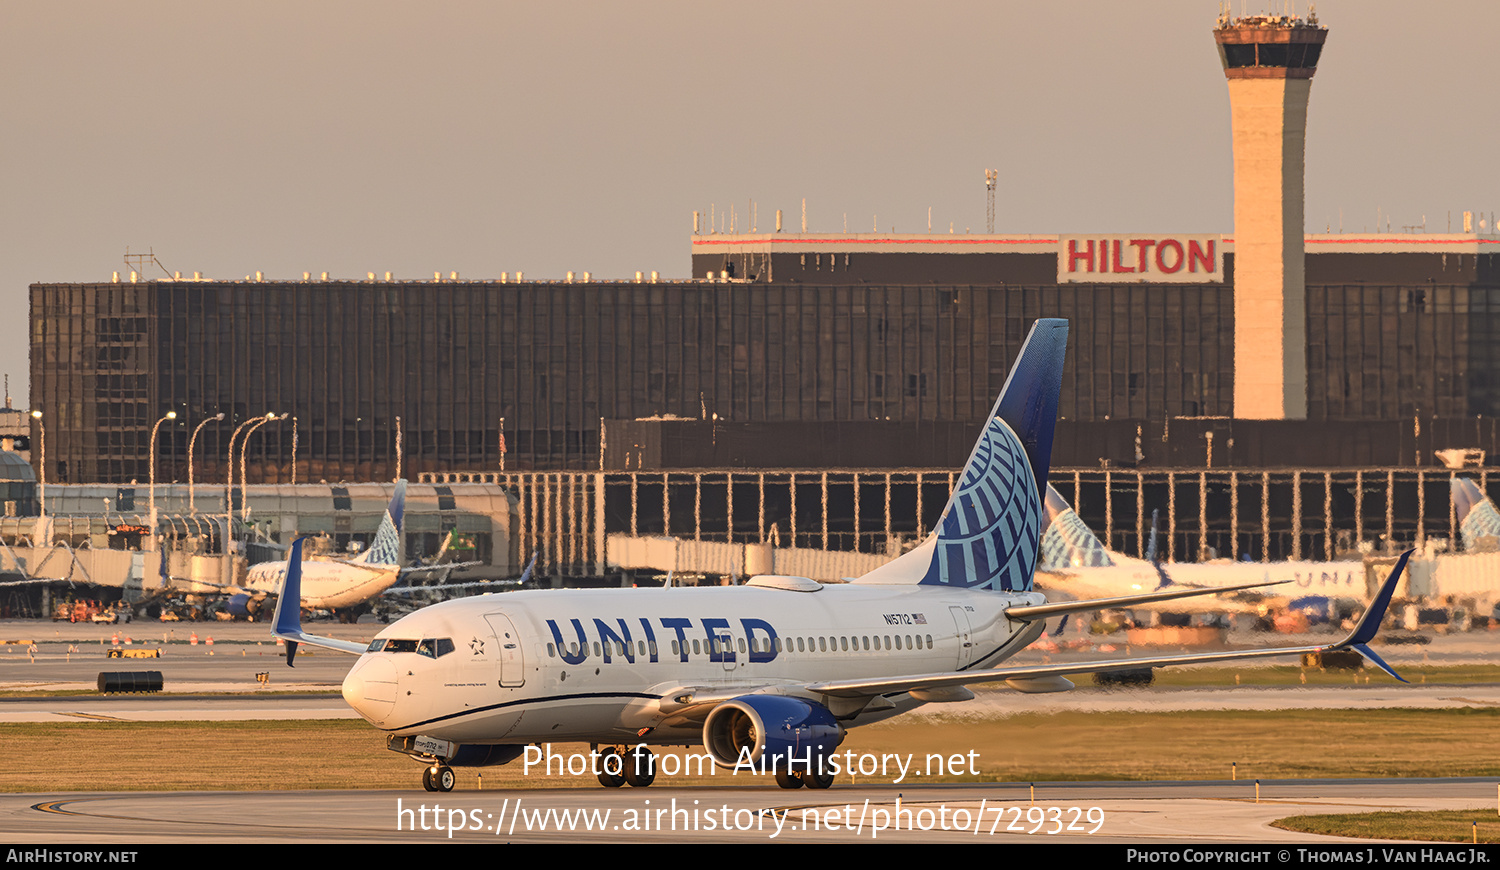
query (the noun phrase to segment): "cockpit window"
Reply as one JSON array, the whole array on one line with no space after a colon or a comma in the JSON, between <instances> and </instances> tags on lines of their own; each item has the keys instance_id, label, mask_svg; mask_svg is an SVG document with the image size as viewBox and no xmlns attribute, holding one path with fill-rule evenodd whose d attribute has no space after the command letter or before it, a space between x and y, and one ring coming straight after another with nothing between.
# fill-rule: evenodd
<instances>
[{"instance_id":1,"label":"cockpit window","mask_svg":"<svg viewBox=\"0 0 1500 870\"><path fill-rule=\"evenodd\" d=\"M406 653L416 653L431 658L437 658L455 651L455 646L451 638L442 638L413 640L378 638L367 647L367 652Z\"/></svg>"}]
</instances>

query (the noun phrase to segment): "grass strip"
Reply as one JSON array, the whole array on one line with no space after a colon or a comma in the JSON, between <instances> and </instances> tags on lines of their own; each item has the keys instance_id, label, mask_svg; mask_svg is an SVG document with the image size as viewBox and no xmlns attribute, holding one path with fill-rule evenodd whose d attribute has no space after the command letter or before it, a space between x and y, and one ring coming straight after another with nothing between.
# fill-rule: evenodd
<instances>
[{"instance_id":1,"label":"grass strip","mask_svg":"<svg viewBox=\"0 0 1500 870\"><path fill-rule=\"evenodd\" d=\"M1272 822L1273 826L1285 830L1342 837L1472 843L1477 825L1478 843L1500 843L1500 820L1494 807L1467 810L1395 812L1383 812L1356 814L1292 816Z\"/></svg>"},{"instance_id":2,"label":"grass strip","mask_svg":"<svg viewBox=\"0 0 1500 870\"><path fill-rule=\"evenodd\" d=\"M883 772L840 777L840 782L890 783L900 775L894 760L912 755L920 777L908 772L906 782L1138 780L1227 780L1234 764L1240 780L1346 777L1500 776L1500 762L1471 747L1500 744L1500 709L1386 710L1318 710L1055 713L996 718L908 716L852 730L839 751L890 760ZM0 792L331 789L409 789L420 784L420 765L385 748L383 734L354 719L214 722L77 722L0 724L0 741L20 762L0 768ZM596 787L592 774L525 774L519 761L502 767L460 770L460 789L473 788L481 771L485 788ZM679 785L765 785L762 779L721 773L711 777L663 774L661 781ZM964 759L957 769L921 771L930 758ZM587 755L587 745L556 744L553 753ZM703 752L696 747L662 750L680 755Z\"/></svg>"}]
</instances>

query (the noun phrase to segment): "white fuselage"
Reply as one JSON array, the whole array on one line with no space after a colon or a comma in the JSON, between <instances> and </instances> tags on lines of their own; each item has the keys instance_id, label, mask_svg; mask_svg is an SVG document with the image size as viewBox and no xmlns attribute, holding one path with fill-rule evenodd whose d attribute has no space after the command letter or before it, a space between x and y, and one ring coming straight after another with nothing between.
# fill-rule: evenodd
<instances>
[{"instance_id":1,"label":"white fuselage","mask_svg":"<svg viewBox=\"0 0 1500 870\"><path fill-rule=\"evenodd\" d=\"M1043 626L1010 621L1002 613L1008 605L1041 603L1042 595L922 586L839 585L808 592L747 586L680 589L526 591L443 602L410 615L382 630L372 645L388 648L362 655L344 682L344 696L353 708L379 729L399 736L423 735L461 742L518 744L547 741L695 743L701 734L702 716L682 715L673 700L688 694L778 691L825 703L846 727L888 717L923 703L905 693L854 701L818 697L798 685L827 680L877 678L991 667L1034 639Z\"/></svg>"},{"instance_id":2,"label":"white fuselage","mask_svg":"<svg viewBox=\"0 0 1500 870\"><path fill-rule=\"evenodd\" d=\"M399 578L399 567L394 565L363 565L359 563L328 561L306 561L301 564L302 608L307 609L335 609L352 607L376 597L395 584ZM285 562L261 562L249 568L245 585L248 592L259 594L279 594L286 571Z\"/></svg>"},{"instance_id":3,"label":"white fuselage","mask_svg":"<svg viewBox=\"0 0 1500 870\"><path fill-rule=\"evenodd\" d=\"M1365 567L1362 562L1237 562L1226 560L1204 563L1163 563L1159 569L1148 561L1111 554L1116 564L1111 566L1065 568L1054 571L1038 571L1035 583L1051 592L1065 593L1079 599L1124 596L1151 592L1162 586L1161 572L1172 582L1187 587L1217 587L1261 583L1281 583L1252 591L1261 596L1292 598L1309 595L1363 599L1368 597ZM1164 602L1140 608L1176 611L1221 612L1246 609L1215 595Z\"/></svg>"}]
</instances>

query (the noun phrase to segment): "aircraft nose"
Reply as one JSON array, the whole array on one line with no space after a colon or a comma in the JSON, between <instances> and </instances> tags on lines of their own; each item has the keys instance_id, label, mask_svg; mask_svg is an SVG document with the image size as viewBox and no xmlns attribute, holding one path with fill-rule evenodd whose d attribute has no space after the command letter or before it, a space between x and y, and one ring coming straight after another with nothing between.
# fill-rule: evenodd
<instances>
[{"instance_id":1,"label":"aircraft nose","mask_svg":"<svg viewBox=\"0 0 1500 870\"><path fill-rule=\"evenodd\" d=\"M397 672L393 664L387 659L367 656L354 666L344 680L342 686L342 695L351 708L375 725L383 724L392 712L397 692Z\"/></svg>"}]
</instances>

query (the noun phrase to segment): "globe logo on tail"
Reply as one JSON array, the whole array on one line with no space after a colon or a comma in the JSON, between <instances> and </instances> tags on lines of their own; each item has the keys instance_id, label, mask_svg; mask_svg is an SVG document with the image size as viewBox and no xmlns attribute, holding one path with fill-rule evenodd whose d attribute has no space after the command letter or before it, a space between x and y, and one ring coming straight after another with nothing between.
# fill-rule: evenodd
<instances>
[{"instance_id":1,"label":"globe logo on tail","mask_svg":"<svg viewBox=\"0 0 1500 870\"><path fill-rule=\"evenodd\" d=\"M920 584L967 588L986 587L999 591L1030 591L1037 558L1040 529L1041 501L1029 459L1016 433L998 416L991 419L941 519L933 560Z\"/></svg>"}]
</instances>

